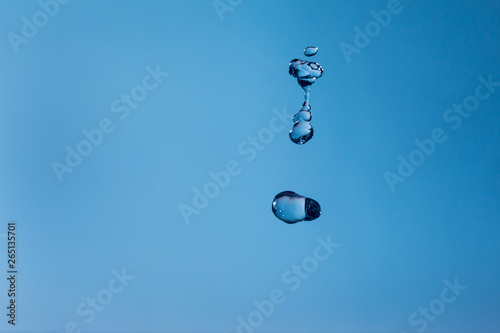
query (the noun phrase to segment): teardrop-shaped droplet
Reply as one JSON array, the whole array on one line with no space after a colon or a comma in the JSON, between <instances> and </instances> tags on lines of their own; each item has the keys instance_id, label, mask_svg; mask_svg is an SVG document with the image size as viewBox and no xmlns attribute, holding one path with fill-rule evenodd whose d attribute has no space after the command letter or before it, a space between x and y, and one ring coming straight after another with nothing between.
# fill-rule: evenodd
<instances>
[{"instance_id":1,"label":"teardrop-shaped droplet","mask_svg":"<svg viewBox=\"0 0 500 333\"><path fill-rule=\"evenodd\" d=\"M305 143L311 139L313 137L314 131L310 123L306 121L296 121L292 129L289 134L291 141L297 144L301 145Z\"/></svg>"},{"instance_id":2,"label":"teardrop-shaped droplet","mask_svg":"<svg viewBox=\"0 0 500 333\"><path fill-rule=\"evenodd\" d=\"M309 46L304 49L304 54L309 57L314 55L317 54L318 50L318 48L313 46Z\"/></svg>"},{"instance_id":3,"label":"teardrop-shaped droplet","mask_svg":"<svg viewBox=\"0 0 500 333\"><path fill-rule=\"evenodd\" d=\"M312 113L310 111L306 110L301 110L296 114L294 115L292 119L294 122L301 121L307 122L311 121L312 117Z\"/></svg>"},{"instance_id":4,"label":"teardrop-shaped droplet","mask_svg":"<svg viewBox=\"0 0 500 333\"><path fill-rule=\"evenodd\" d=\"M296 223L302 221L311 221L317 218L321 215L321 208L318 202L312 199L304 197L292 191L285 191L276 195L272 204L272 211L277 218L289 224Z\"/></svg>"}]
</instances>

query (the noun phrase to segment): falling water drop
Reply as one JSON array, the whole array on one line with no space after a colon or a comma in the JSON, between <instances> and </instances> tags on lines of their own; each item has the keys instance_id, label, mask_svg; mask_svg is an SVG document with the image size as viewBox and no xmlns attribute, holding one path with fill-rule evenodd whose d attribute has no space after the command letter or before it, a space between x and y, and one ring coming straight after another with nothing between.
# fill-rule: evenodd
<instances>
[{"instance_id":1,"label":"falling water drop","mask_svg":"<svg viewBox=\"0 0 500 333\"><path fill-rule=\"evenodd\" d=\"M289 74L296 78L300 86L304 88L306 86L312 85L316 80L316 79L321 77L323 73L323 69L318 63L310 62L298 59L293 59L289 65Z\"/></svg>"},{"instance_id":2,"label":"falling water drop","mask_svg":"<svg viewBox=\"0 0 500 333\"><path fill-rule=\"evenodd\" d=\"M296 121L292 129L289 134L291 141L297 144L301 145L305 143L311 139L313 137L314 131L310 123L306 121Z\"/></svg>"},{"instance_id":3,"label":"falling water drop","mask_svg":"<svg viewBox=\"0 0 500 333\"><path fill-rule=\"evenodd\" d=\"M308 47L304 49L304 54L309 57L313 56L318 53L318 48L313 46L308 46Z\"/></svg>"},{"instance_id":4,"label":"falling water drop","mask_svg":"<svg viewBox=\"0 0 500 333\"><path fill-rule=\"evenodd\" d=\"M289 65L289 74L295 78L304 91L304 102L300 110L293 117L294 124L289 136L292 142L301 145L307 142L313 137L314 131L310 123L312 118L311 109L309 102L309 97L311 86L323 73L323 69L318 63L305 61L298 59L293 59ZM305 197L291 191L285 191L276 195L272 204L272 211L277 218L289 224L293 224L302 221L311 221L317 218L321 215L321 208L318 202L310 198ZM313 46L309 46L304 50L304 54L309 57L314 55L318 52L318 48Z\"/></svg>"},{"instance_id":5,"label":"falling water drop","mask_svg":"<svg viewBox=\"0 0 500 333\"><path fill-rule=\"evenodd\" d=\"M309 101L310 86L315 83L317 79L321 77L323 73L323 68L319 64L314 62L310 62L298 59L293 59L289 65L289 74L296 78L299 85L303 88L305 101Z\"/></svg>"},{"instance_id":6,"label":"falling water drop","mask_svg":"<svg viewBox=\"0 0 500 333\"><path fill-rule=\"evenodd\" d=\"M318 63L297 59L293 59L289 65L289 74L297 79L298 84L304 89L304 102L300 111L293 117L294 125L289 134L291 141L297 144L304 144L312 138L314 132L312 127L309 122L312 118L312 115L310 111L309 99L311 86L315 81L323 75L323 68ZM318 49L315 47L309 46L304 51L305 54L311 56L317 53Z\"/></svg>"},{"instance_id":7,"label":"falling water drop","mask_svg":"<svg viewBox=\"0 0 500 333\"><path fill-rule=\"evenodd\" d=\"M272 204L272 211L277 218L289 224L296 223L302 221L311 221L317 218L321 215L321 208L318 202L312 199L300 195L291 191L285 191L276 195Z\"/></svg>"}]
</instances>

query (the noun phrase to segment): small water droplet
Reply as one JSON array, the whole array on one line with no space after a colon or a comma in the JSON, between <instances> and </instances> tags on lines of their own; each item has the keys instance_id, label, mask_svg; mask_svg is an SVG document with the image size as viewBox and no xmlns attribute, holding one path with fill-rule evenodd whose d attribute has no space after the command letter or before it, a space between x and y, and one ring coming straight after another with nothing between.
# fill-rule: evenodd
<instances>
[{"instance_id":1,"label":"small water droplet","mask_svg":"<svg viewBox=\"0 0 500 333\"><path fill-rule=\"evenodd\" d=\"M309 57L314 55L317 54L318 50L318 48L313 46L309 46L304 49L304 54Z\"/></svg>"},{"instance_id":2,"label":"small water droplet","mask_svg":"<svg viewBox=\"0 0 500 333\"><path fill-rule=\"evenodd\" d=\"M272 204L272 211L277 218L289 224L296 223L302 221L311 221L317 218L321 215L321 208L318 202L312 199L300 195L291 191L285 191L276 195Z\"/></svg>"},{"instance_id":3,"label":"small water droplet","mask_svg":"<svg viewBox=\"0 0 500 333\"><path fill-rule=\"evenodd\" d=\"M311 139L313 137L314 131L310 123L306 121L296 121L292 129L289 134L291 141L297 144L301 145L305 143Z\"/></svg>"},{"instance_id":4,"label":"small water droplet","mask_svg":"<svg viewBox=\"0 0 500 333\"><path fill-rule=\"evenodd\" d=\"M301 110L296 114L294 115L292 119L294 122L301 121L307 122L311 121L312 117L312 113L310 111L306 110Z\"/></svg>"}]
</instances>

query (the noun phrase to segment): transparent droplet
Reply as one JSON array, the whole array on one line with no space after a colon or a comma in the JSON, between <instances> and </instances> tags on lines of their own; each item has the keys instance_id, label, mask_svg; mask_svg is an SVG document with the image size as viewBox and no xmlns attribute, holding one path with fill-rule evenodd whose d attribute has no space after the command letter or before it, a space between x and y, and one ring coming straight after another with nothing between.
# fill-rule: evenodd
<instances>
[{"instance_id":1,"label":"transparent droplet","mask_svg":"<svg viewBox=\"0 0 500 333\"><path fill-rule=\"evenodd\" d=\"M297 144L304 144L312 138L314 132L310 123L312 116L310 109L309 101L311 86L315 81L323 75L323 68L318 63L297 59L293 59L289 65L289 74L297 79L298 84L304 89L304 102L300 111L293 116L294 125L289 134L291 141ZM313 46L309 46L303 51L307 56L311 56L317 53L318 49Z\"/></svg>"},{"instance_id":2,"label":"transparent droplet","mask_svg":"<svg viewBox=\"0 0 500 333\"><path fill-rule=\"evenodd\" d=\"M318 48L313 46L309 46L304 49L304 54L309 57L314 55L317 54L318 50Z\"/></svg>"},{"instance_id":3,"label":"transparent droplet","mask_svg":"<svg viewBox=\"0 0 500 333\"><path fill-rule=\"evenodd\" d=\"M310 123L306 121L296 121L292 129L289 134L291 141L297 144L303 144L310 140L313 137L314 131Z\"/></svg>"},{"instance_id":4,"label":"transparent droplet","mask_svg":"<svg viewBox=\"0 0 500 333\"><path fill-rule=\"evenodd\" d=\"M307 122L311 121L312 117L312 113L310 111L306 110L300 110L298 113L293 116L292 120L295 122L300 121Z\"/></svg>"},{"instance_id":5,"label":"transparent droplet","mask_svg":"<svg viewBox=\"0 0 500 333\"><path fill-rule=\"evenodd\" d=\"M304 85L306 86L302 86L302 87L304 91L304 98L305 102L308 102L309 101L310 91L311 86L309 85ZM299 83L300 85L300 82Z\"/></svg>"},{"instance_id":6,"label":"transparent droplet","mask_svg":"<svg viewBox=\"0 0 500 333\"><path fill-rule=\"evenodd\" d=\"M301 110L303 110L310 111L311 109L311 107L309 103L307 102L309 101L304 101L303 106L302 104Z\"/></svg>"},{"instance_id":7,"label":"transparent droplet","mask_svg":"<svg viewBox=\"0 0 500 333\"><path fill-rule=\"evenodd\" d=\"M304 86L312 85L316 80L316 79L321 77L323 73L323 69L318 63L310 62L298 59L293 59L289 65L289 74L296 78L297 78L298 82L301 87L306 87Z\"/></svg>"},{"instance_id":8,"label":"transparent droplet","mask_svg":"<svg viewBox=\"0 0 500 333\"><path fill-rule=\"evenodd\" d=\"M276 195L272 204L272 211L277 218L289 224L296 223L302 221L311 221L317 218L321 215L321 208L318 202L312 199L300 195L291 191L285 191Z\"/></svg>"}]
</instances>

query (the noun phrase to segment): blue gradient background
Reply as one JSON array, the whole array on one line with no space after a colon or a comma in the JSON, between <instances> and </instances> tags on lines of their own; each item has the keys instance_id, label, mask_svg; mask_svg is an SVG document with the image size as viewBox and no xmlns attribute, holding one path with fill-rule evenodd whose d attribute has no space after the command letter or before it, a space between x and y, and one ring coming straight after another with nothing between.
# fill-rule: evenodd
<instances>
[{"instance_id":1,"label":"blue gradient background","mask_svg":"<svg viewBox=\"0 0 500 333\"><path fill-rule=\"evenodd\" d=\"M353 43L355 26L363 27L372 18L369 11L385 9L387 1L244 1L220 19L211 1L70 1L16 55L6 37L9 32L20 34L23 15L29 18L40 9L37 1L0 1L0 152L3 160L0 166L0 233L6 233L8 219L18 220L18 324L14 329L6 323L7 281L0 283L1 330L5 332L64 332L65 323L75 320L85 332L236 332L237 316L245 317L254 310L253 301L268 298L272 289L282 289L288 299L255 332L416 332L407 317L440 295L445 278L469 286L428 328L425 332L497 332L500 325L500 226L499 88L456 131L443 121L443 112L475 91L479 75L500 81L500 3L496 1L401 1L402 11L348 64L338 44ZM301 50L309 44L320 47L314 58L326 71L310 91L315 137L304 146L293 145L287 136L292 120L250 163L236 150L239 144L269 125L273 108L299 111L304 93L287 71L290 59L304 57ZM93 129L107 116L117 127L61 184L50 167L53 161L64 162L66 144L73 147L84 138L80 131ZM413 140L428 138L435 127L443 128L449 138L393 193L383 177L385 171L396 172L399 154L406 156L416 148ZM288 189L318 200L324 214L314 222L286 225L273 216L270 205L275 194ZM230 159L238 161L243 171L187 225L178 209L179 203L191 204L194 188L202 188L210 179L209 172L223 170ZM159 67L170 74L123 122L111 111L110 103L142 82L146 66ZM312 254L318 237L329 237L342 246L293 292L282 280L282 273ZM115 268L137 277L88 325L75 311L78 305L107 286ZM0 266L4 273L7 260L3 239Z\"/></svg>"}]
</instances>

